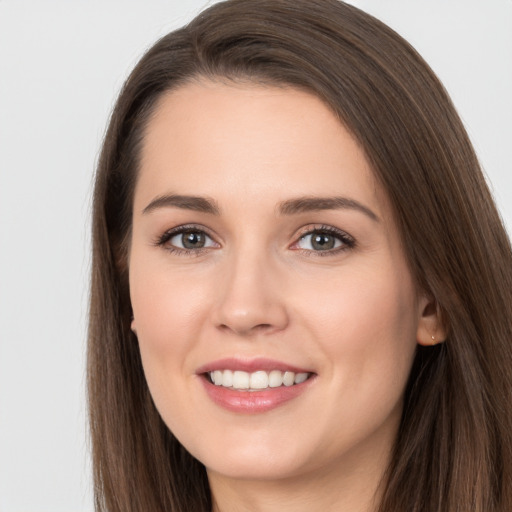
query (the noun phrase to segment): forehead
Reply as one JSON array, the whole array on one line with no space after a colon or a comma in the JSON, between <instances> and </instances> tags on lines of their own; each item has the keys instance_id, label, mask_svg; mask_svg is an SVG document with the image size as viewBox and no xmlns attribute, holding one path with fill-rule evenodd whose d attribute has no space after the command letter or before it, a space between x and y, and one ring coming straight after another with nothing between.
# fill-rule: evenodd
<instances>
[{"instance_id":1,"label":"forehead","mask_svg":"<svg viewBox=\"0 0 512 512\"><path fill-rule=\"evenodd\" d=\"M253 199L262 202L264 198L281 201L295 195L347 195L382 209L382 194L362 149L329 108L317 97L309 93L289 87L278 87L249 84L231 84L204 81L187 84L162 96L147 126L142 152L140 174L136 191L136 202L142 195L146 201L158 193L178 193L215 196L218 201L233 201L233 195L247 202Z\"/></svg>"}]
</instances>

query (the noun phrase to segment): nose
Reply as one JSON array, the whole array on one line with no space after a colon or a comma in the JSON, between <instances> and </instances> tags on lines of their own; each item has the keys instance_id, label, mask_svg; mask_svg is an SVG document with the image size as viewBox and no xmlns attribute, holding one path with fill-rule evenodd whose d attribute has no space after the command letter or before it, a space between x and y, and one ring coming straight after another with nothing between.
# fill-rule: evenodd
<instances>
[{"instance_id":1,"label":"nose","mask_svg":"<svg viewBox=\"0 0 512 512\"><path fill-rule=\"evenodd\" d=\"M282 276L277 268L266 258L262 256L244 254L227 263L221 275L219 294L219 298L214 311L214 321L217 328L246 337L258 334L269 334L283 330L288 324L289 320L285 300L286 295L282 285Z\"/></svg>"}]
</instances>

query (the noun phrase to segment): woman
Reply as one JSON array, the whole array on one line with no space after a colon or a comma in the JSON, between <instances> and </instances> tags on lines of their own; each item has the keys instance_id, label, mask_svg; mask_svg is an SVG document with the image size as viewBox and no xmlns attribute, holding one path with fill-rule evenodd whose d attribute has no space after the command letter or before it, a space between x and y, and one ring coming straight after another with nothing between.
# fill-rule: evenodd
<instances>
[{"instance_id":1,"label":"woman","mask_svg":"<svg viewBox=\"0 0 512 512\"><path fill-rule=\"evenodd\" d=\"M115 107L99 162L94 199L92 292L89 349L89 397L97 510L225 511L229 510L476 511L511 510L512 418L511 410L512 256L509 242L462 125L443 87L415 51L391 29L355 8L334 0L234 0L213 5L187 26L161 39L140 61L126 83Z\"/></svg>"}]
</instances>

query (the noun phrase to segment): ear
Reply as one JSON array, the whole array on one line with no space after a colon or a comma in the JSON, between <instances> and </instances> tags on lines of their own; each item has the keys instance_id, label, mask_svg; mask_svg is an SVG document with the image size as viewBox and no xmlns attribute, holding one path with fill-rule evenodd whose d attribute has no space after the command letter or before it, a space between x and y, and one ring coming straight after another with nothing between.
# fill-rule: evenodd
<instances>
[{"instance_id":1,"label":"ear","mask_svg":"<svg viewBox=\"0 0 512 512\"><path fill-rule=\"evenodd\" d=\"M131 325L131 329L134 334L138 334L136 332L135 320L132 316Z\"/></svg>"},{"instance_id":2,"label":"ear","mask_svg":"<svg viewBox=\"0 0 512 512\"><path fill-rule=\"evenodd\" d=\"M445 326L437 303L433 297L422 295L418 303L418 315L419 320L416 338L417 338L417 343L424 346L432 346L445 341L447 334Z\"/></svg>"}]
</instances>

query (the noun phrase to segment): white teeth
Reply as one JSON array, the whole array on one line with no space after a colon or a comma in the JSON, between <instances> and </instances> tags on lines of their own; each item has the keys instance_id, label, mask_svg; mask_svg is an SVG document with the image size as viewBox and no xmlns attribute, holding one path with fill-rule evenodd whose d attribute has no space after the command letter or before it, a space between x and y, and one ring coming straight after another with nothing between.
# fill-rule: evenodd
<instances>
[{"instance_id":1,"label":"white teeth","mask_svg":"<svg viewBox=\"0 0 512 512\"><path fill-rule=\"evenodd\" d=\"M250 389L264 389L268 387L269 381L269 375L264 371L258 371L250 374Z\"/></svg>"},{"instance_id":2,"label":"white teeth","mask_svg":"<svg viewBox=\"0 0 512 512\"><path fill-rule=\"evenodd\" d=\"M297 373L295 376L294 384L299 384L307 380L307 379L309 375L308 373Z\"/></svg>"},{"instance_id":3,"label":"white teeth","mask_svg":"<svg viewBox=\"0 0 512 512\"><path fill-rule=\"evenodd\" d=\"M242 371L235 371L233 374L233 379L232 386L236 389L249 389L250 379L250 374L246 372Z\"/></svg>"},{"instance_id":4,"label":"white teeth","mask_svg":"<svg viewBox=\"0 0 512 512\"><path fill-rule=\"evenodd\" d=\"M212 381L213 379L214 384L218 386L223 385L223 372L218 370L217 370L213 372Z\"/></svg>"},{"instance_id":5,"label":"white teeth","mask_svg":"<svg viewBox=\"0 0 512 512\"><path fill-rule=\"evenodd\" d=\"M223 372L221 372L223 377L222 381L222 385L225 387L229 387L233 386L233 372L230 370L226 370Z\"/></svg>"},{"instance_id":6,"label":"white teeth","mask_svg":"<svg viewBox=\"0 0 512 512\"><path fill-rule=\"evenodd\" d=\"M283 377L282 372L277 370L274 370L269 373L269 387L273 388L282 386L283 382Z\"/></svg>"},{"instance_id":7,"label":"white teeth","mask_svg":"<svg viewBox=\"0 0 512 512\"><path fill-rule=\"evenodd\" d=\"M288 372L288 371L284 373L283 380L283 384L288 387L294 384L295 377L295 373L293 372Z\"/></svg>"},{"instance_id":8,"label":"white teeth","mask_svg":"<svg viewBox=\"0 0 512 512\"><path fill-rule=\"evenodd\" d=\"M278 370L273 370L269 372L263 371L258 371L251 373L242 371L220 370L216 370L209 373L212 382L217 386L221 386L241 390L260 390L269 388L276 388L284 385L288 387L293 385L302 383L308 379L310 375L309 373L295 373L290 371L282 372Z\"/></svg>"}]
</instances>

